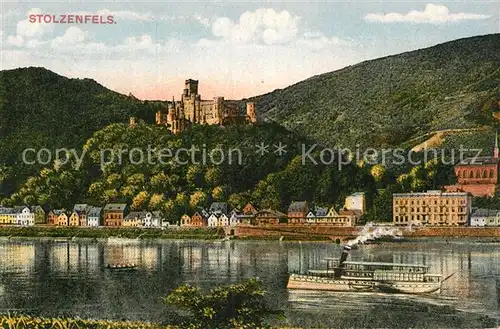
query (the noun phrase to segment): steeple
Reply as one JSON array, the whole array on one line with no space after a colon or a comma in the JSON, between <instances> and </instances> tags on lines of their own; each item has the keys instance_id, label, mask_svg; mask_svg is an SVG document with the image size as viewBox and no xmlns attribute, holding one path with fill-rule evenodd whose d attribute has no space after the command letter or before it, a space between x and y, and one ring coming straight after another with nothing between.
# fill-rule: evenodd
<instances>
[{"instance_id":1,"label":"steeple","mask_svg":"<svg viewBox=\"0 0 500 329\"><path fill-rule=\"evenodd\" d=\"M495 141L494 153L493 157L495 158L499 158L499 152L498 137L498 133L496 130Z\"/></svg>"}]
</instances>

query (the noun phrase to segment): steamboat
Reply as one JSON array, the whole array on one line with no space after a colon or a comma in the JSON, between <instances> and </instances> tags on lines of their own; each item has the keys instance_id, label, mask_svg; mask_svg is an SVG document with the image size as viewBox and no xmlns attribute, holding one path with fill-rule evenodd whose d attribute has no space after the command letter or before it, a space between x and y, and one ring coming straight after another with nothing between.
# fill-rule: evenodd
<instances>
[{"instance_id":1,"label":"steamboat","mask_svg":"<svg viewBox=\"0 0 500 329\"><path fill-rule=\"evenodd\" d=\"M305 274L290 273L287 288L292 289L322 290L350 292L379 292L392 293L419 294L440 293L443 282L452 276L450 275L443 280L442 275L429 273L429 267L424 265L392 263L355 261L346 261L352 247L344 246L340 259L332 258L326 258L326 269L310 270Z\"/></svg>"}]
</instances>

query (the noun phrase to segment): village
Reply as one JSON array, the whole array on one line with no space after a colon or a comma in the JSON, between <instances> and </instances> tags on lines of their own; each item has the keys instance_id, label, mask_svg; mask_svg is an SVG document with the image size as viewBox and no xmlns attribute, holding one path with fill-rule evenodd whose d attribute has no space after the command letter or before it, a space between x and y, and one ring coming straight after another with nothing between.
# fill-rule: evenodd
<instances>
[{"instance_id":1,"label":"village","mask_svg":"<svg viewBox=\"0 0 500 329\"><path fill-rule=\"evenodd\" d=\"M130 211L129 205L122 203L110 203L102 207L98 207L86 204L75 204L72 210L58 209L45 210L42 206L20 206L9 208L4 207L0 208L0 225L31 226L111 227L148 227L152 228L167 227L220 227L242 225L277 225L284 223L326 225L344 227L354 227L365 211L366 203L364 193L356 193L347 197L343 209L336 211L334 207L316 207L310 210L306 201L299 201L291 203L286 214L277 210L269 209L258 210L250 202L241 209L230 209L227 202L213 202L208 209L201 208L192 214L185 213L175 224L167 221L161 211Z\"/></svg>"},{"instance_id":2,"label":"village","mask_svg":"<svg viewBox=\"0 0 500 329\"><path fill-rule=\"evenodd\" d=\"M72 210L58 209L45 209L41 206L32 206L0 207L0 226L33 226L82 227L164 228L169 227L199 228L204 227L225 227L242 225L253 226L277 226L284 224L311 226L354 227L362 224L362 218L366 210L366 196L364 192L356 192L346 197L342 209L337 210L333 207L309 207L308 201L295 201L290 204L286 213L273 209L257 209L252 203L248 203L241 209L231 209L227 202L214 202L206 209L201 207L193 213L186 213L176 222L172 223L166 220L162 211L134 211L125 203L110 203L101 207L84 204L75 204ZM445 192L438 189L426 192L393 194L393 212L392 225L399 226L413 225L431 227L454 227L458 226L489 227L500 226L500 210L477 208L472 208L472 195L466 192Z\"/></svg>"},{"instance_id":3,"label":"village","mask_svg":"<svg viewBox=\"0 0 500 329\"><path fill-rule=\"evenodd\" d=\"M169 222L161 211L156 210L146 211L136 211L125 203L110 203L103 206L97 206L85 204L75 204L72 210L60 209L47 209L40 205L22 205L14 207L0 207L0 225L30 226L113 227L148 227L152 228L171 227L224 227L241 225L262 226L287 224L312 226L353 227L363 224L363 216L367 209L366 192L356 192L346 197L342 208L309 206L308 202L304 200L291 202L286 214L276 209L259 209L249 202L241 209L230 209L228 202L213 202L207 209L200 208L191 213L185 213L176 222ZM496 137L492 156L484 156L474 160L466 159L454 167L457 184L446 186L441 190L435 190L393 194L392 211L392 225L398 226L455 227L460 226L483 227L500 227L500 209L473 208L473 197L493 197L498 186L498 170L500 159L498 137ZM387 222L388 218L380 221Z\"/></svg>"}]
</instances>

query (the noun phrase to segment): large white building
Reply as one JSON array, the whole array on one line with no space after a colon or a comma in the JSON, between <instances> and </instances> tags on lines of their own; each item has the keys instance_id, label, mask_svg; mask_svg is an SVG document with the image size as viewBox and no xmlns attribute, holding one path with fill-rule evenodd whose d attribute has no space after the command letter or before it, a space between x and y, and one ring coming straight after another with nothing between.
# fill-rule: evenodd
<instances>
[{"instance_id":1,"label":"large white building","mask_svg":"<svg viewBox=\"0 0 500 329\"><path fill-rule=\"evenodd\" d=\"M472 208L472 198L471 194L464 192L443 192L439 190L432 190L425 192L399 193L393 194L393 221L395 225L405 225L416 224L434 226L464 226L469 224L469 218Z\"/></svg>"}]
</instances>

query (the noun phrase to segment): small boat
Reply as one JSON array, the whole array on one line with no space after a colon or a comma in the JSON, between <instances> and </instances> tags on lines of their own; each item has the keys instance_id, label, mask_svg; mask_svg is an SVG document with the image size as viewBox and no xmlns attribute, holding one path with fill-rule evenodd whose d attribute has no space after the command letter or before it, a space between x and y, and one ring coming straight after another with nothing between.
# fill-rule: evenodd
<instances>
[{"instance_id":1,"label":"small boat","mask_svg":"<svg viewBox=\"0 0 500 329\"><path fill-rule=\"evenodd\" d=\"M325 290L334 291L400 293L407 294L419 294L440 293L443 282L447 280L451 275L447 277L443 280L441 274L435 274L429 273L429 267L425 265L355 261L346 261L351 248L348 246L344 246L343 251L339 259L331 258L326 258L327 264L326 269L322 270L310 270L305 274L300 274L294 273L290 274L287 286L288 289Z\"/></svg>"},{"instance_id":2,"label":"small boat","mask_svg":"<svg viewBox=\"0 0 500 329\"><path fill-rule=\"evenodd\" d=\"M53 240L52 238L52 243L66 243L70 241L70 239L68 238L54 238Z\"/></svg>"},{"instance_id":3,"label":"small boat","mask_svg":"<svg viewBox=\"0 0 500 329\"><path fill-rule=\"evenodd\" d=\"M106 264L108 265L104 268L111 270L116 271L125 271L136 270L138 267L138 265L133 263L128 263L126 264Z\"/></svg>"}]
</instances>

